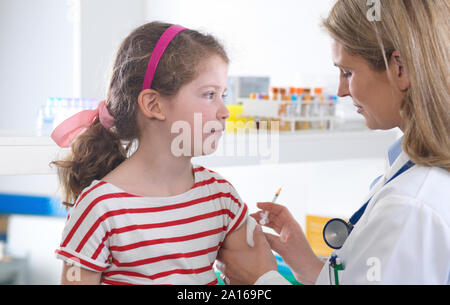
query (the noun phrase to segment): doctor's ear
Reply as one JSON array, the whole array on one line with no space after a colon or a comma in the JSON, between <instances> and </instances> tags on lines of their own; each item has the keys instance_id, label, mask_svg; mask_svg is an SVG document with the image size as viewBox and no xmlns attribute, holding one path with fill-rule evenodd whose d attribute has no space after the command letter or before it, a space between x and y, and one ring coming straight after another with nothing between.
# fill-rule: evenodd
<instances>
[{"instance_id":1,"label":"doctor's ear","mask_svg":"<svg viewBox=\"0 0 450 305\"><path fill-rule=\"evenodd\" d=\"M400 91L406 91L410 86L410 82L408 72L404 64L399 52L397 50L392 53L390 67L392 75L397 86Z\"/></svg>"},{"instance_id":2,"label":"doctor's ear","mask_svg":"<svg viewBox=\"0 0 450 305\"><path fill-rule=\"evenodd\" d=\"M166 119L163 109L161 101L161 95L156 91L151 89L147 89L142 91L139 95L138 100L138 105L141 112L144 116L151 119L155 119L163 121Z\"/></svg>"}]
</instances>

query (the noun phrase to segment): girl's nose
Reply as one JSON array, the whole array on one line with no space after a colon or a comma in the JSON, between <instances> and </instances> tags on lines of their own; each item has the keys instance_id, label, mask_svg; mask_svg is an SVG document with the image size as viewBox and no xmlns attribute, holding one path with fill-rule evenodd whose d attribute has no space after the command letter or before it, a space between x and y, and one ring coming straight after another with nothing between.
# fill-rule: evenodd
<instances>
[{"instance_id":1,"label":"girl's nose","mask_svg":"<svg viewBox=\"0 0 450 305\"><path fill-rule=\"evenodd\" d=\"M223 101L221 101L220 104L220 108L218 110L217 115L217 119L222 120L227 120L230 115L230 113L228 109Z\"/></svg>"}]
</instances>

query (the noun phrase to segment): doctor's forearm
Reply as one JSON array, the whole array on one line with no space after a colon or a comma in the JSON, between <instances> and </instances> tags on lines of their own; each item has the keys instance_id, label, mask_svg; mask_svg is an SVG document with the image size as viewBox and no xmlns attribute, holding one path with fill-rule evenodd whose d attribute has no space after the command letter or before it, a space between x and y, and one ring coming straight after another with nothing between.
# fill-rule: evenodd
<instances>
[{"instance_id":1,"label":"doctor's forearm","mask_svg":"<svg viewBox=\"0 0 450 305\"><path fill-rule=\"evenodd\" d=\"M303 268L297 272L295 269L292 270L295 277L297 281L305 285L311 285L315 284L318 277L320 273L323 268L324 264L321 260L316 257L313 259L311 259L311 261L307 263L303 263Z\"/></svg>"},{"instance_id":2,"label":"doctor's forearm","mask_svg":"<svg viewBox=\"0 0 450 305\"><path fill-rule=\"evenodd\" d=\"M303 233L299 232L295 238L293 238L291 243L280 243L281 247L273 248L283 259L290 268L299 283L308 284L314 284L324 266L324 262L319 259L313 251ZM274 242L272 245L276 245Z\"/></svg>"}]
</instances>

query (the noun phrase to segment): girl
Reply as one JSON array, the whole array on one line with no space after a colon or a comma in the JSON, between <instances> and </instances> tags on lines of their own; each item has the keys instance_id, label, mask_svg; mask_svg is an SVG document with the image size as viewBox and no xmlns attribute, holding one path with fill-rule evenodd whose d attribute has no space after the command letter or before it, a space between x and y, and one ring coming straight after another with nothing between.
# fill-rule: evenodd
<instances>
[{"instance_id":1,"label":"girl","mask_svg":"<svg viewBox=\"0 0 450 305\"><path fill-rule=\"evenodd\" d=\"M247 217L247 208L233 187L218 174L190 163L192 156L213 152L224 128L229 113L223 102L226 89L228 58L223 48L212 36L165 23L153 22L137 28L124 40L117 53L109 86L106 102L100 103L97 110L81 112L60 125L51 136L61 146L71 146L71 153L65 160L55 161L66 202L74 202L64 230L60 247L56 252L58 258L64 260L62 283L87 284L218 284L213 265L220 247L238 249L246 246L243 226ZM192 127L182 139L174 133L179 130L173 126ZM68 275L73 272L72 263L82 267L74 281ZM202 131L197 135L190 131L200 123ZM136 151L129 157L133 142L137 147ZM81 129L86 129L81 135L75 138ZM201 145L188 145L196 140Z\"/></svg>"}]
</instances>

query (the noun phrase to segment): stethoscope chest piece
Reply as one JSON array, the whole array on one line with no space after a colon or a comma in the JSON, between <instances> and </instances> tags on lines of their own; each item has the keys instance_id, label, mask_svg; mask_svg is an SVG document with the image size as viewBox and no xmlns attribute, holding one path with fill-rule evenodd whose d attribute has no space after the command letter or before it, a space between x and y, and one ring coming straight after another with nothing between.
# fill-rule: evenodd
<instances>
[{"instance_id":1,"label":"stethoscope chest piece","mask_svg":"<svg viewBox=\"0 0 450 305\"><path fill-rule=\"evenodd\" d=\"M335 218L327 222L323 230L323 237L326 244L331 248L335 249L339 249L342 247L350 233L352 228L348 223L341 219Z\"/></svg>"}]
</instances>

